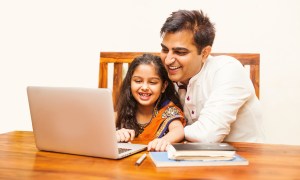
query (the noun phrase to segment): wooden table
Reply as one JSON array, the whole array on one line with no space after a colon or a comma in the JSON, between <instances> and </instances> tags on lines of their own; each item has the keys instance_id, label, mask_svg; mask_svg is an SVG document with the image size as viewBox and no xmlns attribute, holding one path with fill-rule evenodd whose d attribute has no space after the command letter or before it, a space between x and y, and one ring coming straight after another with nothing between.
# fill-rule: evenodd
<instances>
[{"instance_id":1,"label":"wooden table","mask_svg":"<svg viewBox=\"0 0 300 180\"><path fill-rule=\"evenodd\" d=\"M249 166L233 166L211 167L184 167L162 168L156 168L149 156L140 166L134 166L135 161L140 157L142 152L120 160L113 160L98 158L65 154L38 151L35 146L33 132L19 131L0 134L0 179L94 179L119 179L123 180L132 179L244 179L300 179L300 146L260 144L250 143L230 143L237 148L237 153L249 160Z\"/></svg>"}]
</instances>

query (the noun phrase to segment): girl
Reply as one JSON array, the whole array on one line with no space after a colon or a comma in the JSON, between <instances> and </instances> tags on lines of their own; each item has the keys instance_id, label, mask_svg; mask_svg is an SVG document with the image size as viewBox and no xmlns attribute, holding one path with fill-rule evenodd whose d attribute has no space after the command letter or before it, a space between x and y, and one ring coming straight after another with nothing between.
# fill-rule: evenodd
<instances>
[{"instance_id":1,"label":"girl","mask_svg":"<svg viewBox=\"0 0 300 180\"><path fill-rule=\"evenodd\" d=\"M122 85L119 98L116 109L117 113L116 125L118 130L117 130L116 135L119 142L127 142L132 140L148 142L148 151L166 151L167 145L171 143L183 141L184 135L184 130L183 128L186 123L182 110L178 95L171 80L168 78L168 74L161 61L160 57L149 54L145 54L134 59L129 67L128 71Z\"/></svg>"}]
</instances>

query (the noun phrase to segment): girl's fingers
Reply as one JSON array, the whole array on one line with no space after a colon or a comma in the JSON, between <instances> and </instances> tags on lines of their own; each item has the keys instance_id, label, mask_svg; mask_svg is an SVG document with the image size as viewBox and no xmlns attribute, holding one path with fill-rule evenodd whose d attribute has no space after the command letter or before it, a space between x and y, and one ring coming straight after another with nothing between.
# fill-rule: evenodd
<instances>
[{"instance_id":1,"label":"girl's fingers","mask_svg":"<svg viewBox=\"0 0 300 180\"><path fill-rule=\"evenodd\" d=\"M135 136L135 131L133 130L129 130L128 132L130 135L130 139L131 141L134 140Z\"/></svg>"},{"instance_id":2,"label":"girl's fingers","mask_svg":"<svg viewBox=\"0 0 300 180\"><path fill-rule=\"evenodd\" d=\"M118 142L128 142L129 140L133 140L135 136L135 132L134 130L122 128L122 129L119 130L115 133L117 134L117 138Z\"/></svg>"},{"instance_id":3,"label":"girl's fingers","mask_svg":"<svg viewBox=\"0 0 300 180\"><path fill-rule=\"evenodd\" d=\"M167 141L163 139L154 139L153 141L149 142L147 150L150 151L166 151L168 146L170 143Z\"/></svg>"}]
</instances>

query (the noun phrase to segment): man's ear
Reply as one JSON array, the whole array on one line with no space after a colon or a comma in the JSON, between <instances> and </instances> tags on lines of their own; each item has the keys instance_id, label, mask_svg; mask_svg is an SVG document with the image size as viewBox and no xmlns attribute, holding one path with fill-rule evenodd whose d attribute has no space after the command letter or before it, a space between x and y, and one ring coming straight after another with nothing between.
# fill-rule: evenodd
<instances>
[{"instance_id":1,"label":"man's ear","mask_svg":"<svg viewBox=\"0 0 300 180\"><path fill-rule=\"evenodd\" d=\"M212 47L211 46L207 46L202 49L202 54L201 52L202 56L202 59L208 59L206 58L210 55Z\"/></svg>"},{"instance_id":2,"label":"man's ear","mask_svg":"<svg viewBox=\"0 0 300 180\"><path fill-rule=\"evenodd\" d=\"M164 93L166 88L167 88L168 84L168 82L166 80L163 84L162 89L162 93Z\"/></svg>"}]
</instances>

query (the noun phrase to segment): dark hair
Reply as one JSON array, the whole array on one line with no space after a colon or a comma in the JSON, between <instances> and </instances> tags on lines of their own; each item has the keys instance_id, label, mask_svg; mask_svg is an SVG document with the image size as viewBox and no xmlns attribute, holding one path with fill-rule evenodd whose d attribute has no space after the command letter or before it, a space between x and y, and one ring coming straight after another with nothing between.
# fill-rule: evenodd
<instances>
[{"instance_id":1,"label":"dark hair","mask_svg":"<svg viewBox=\"0 0 300 180\"><path fill-rule=\"evenodd\" d=\"M170 17L169 16L161 28L160 35L162 36L167 33L173 33L185 30L189 30L193 33L194 41L198 51L198 54L201 54L202 49L208 45L212 46L215 36L215 31L214 24L210 22L210 21L209 17L205 15L202 11L192 10L191 11L185 10L178 10L180 11L173 12Z\"/></svg>"},{"instance_id":2,"label":"dark hair","mask_svg":"<svg viewBox=\"0 0 300 180\"><path fill-rule=\"evenodd\" d=\"M169 79L168 74L159 56L157 56L150 54L144 54L135 58L132 62L129 67L126 75L121 86L120 95L118 98L116 109L118 113L117 114L116 127L121 128L134 129L137 137L139 132L139 127L136 120L137 102L134 98L131 92L131 82L132 76L135 70L139 65L144 64L149 64L153 65L157 73L161 79L163 84L164 84L167 80L168 84L165 90L161 95L161 98L157 105L157 110L161 109L162 103L168 100L172 101L176 105L182 110L182 106L180 103L178 94L175 89L173 82Z\"/></svg>"}]
</instances>

